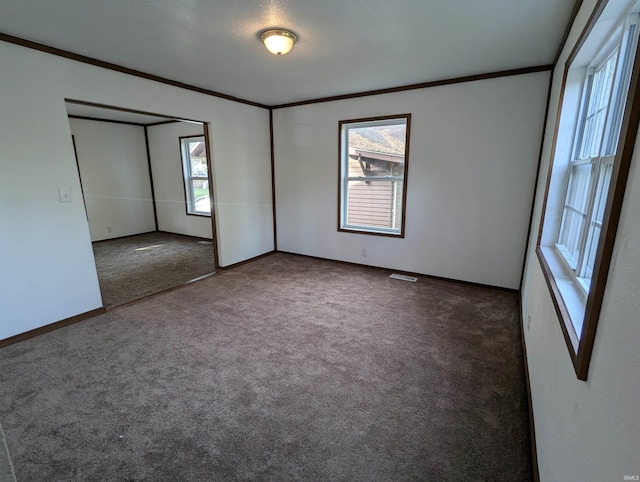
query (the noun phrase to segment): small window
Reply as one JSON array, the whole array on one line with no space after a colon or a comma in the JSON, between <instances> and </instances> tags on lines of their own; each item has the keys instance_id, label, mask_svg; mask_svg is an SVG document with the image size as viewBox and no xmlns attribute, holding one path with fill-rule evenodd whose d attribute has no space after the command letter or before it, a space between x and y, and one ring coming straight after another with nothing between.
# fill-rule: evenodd
<instances>
[{"instance_id":1,"label":"small window","mask_svg":"<svg viewBox=\"0 0 640 482\"><path fill-rule=\"evenodd\" d=\"M632 78L640 72L633 62L637 55L639 2L631 9L634 13L615 20L615 13L622 2L611 0L599 18L591 21L566 63L562 89L559 117L553 142L552 157L537 252L555 305L578 378L586 380L593 343L612 252L620 209L637 129L637 114L631 112L639 107L636 92L630 89Z\"/></svg>"},{"instance_id":2,"label":"small window","mask_svg":"<svg viewBox=\"0 0 640 482\"><path fill-rule=\"evenodd\" d=\"M205 141L203 136L198 136L194 137L180 137L183 173L186 199L187 214L207 216L211 216L211 206L209 186L208 168Z\"/></svg>"},{"instance_id":3,"label":"small window","mask_svg":"<svg viewBox=\"0 0 640 482\"><path fill-rule=\"evenodd\" d=\"M338 230L342 231L404 237L404 228L409 139L410 113L396 116L340 121L340 216Z\"/></svg>"}]
</instances>

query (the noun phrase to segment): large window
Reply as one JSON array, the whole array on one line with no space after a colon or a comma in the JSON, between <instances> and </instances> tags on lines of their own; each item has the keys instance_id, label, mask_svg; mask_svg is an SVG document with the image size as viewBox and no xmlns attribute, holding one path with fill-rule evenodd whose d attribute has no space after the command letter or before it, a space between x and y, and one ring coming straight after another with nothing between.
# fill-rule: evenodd
<instances>
[{"instance_id":1,"label":"large window","mask_svg":"<svg viewBox=\"0 0 640 482\"><path fill-rule=\"evenodd\" d=\"M569 178L563 209L561 225L556 246L580 288L586 296L590 287L598 241L600 237L604 212L618 140L624 102L626 97L632 60L630 49L621 49L623 43L633 42L636 29L635 16L627 18L625 25L621 25L599 51L586 71L578 127L575 138L572 159L569 164ZM581 324L574 323L577 334L581 332Z\"/></svg>"},{"instance_id":2,"label":"large window","mask_svg":"<svg viewBox=\"0 0 640 482\"><path fill-rule=\"evenodd\" d=\"M187 210L187 214L211 216L211 206L209 186L208 168L205 141L203 136L196 136L194 137L181 137L180 140L183 172Z\"/></svg>"},{"instance_id":3,"label":"large window","mask_svg":"<svg viewBox=\"0 0 640 482\"><path fill-rule=\"evenodd\" d=\"M348 231L402 237L404 233L404 219L410 119L410 114L385 117L340 121L340 208L339 231Z\"/></svg>"},{"instance_id":4,"label":"large window","mask_svg":"<svg viewBox=\"0 0 640 482\"><path fill-rule=\"evenodd\" d=\"M612 0L601 11L600 17L594 18L567 60L563 82L560 111L554 139L552 164L550 169L537 253L552 294L577 375L581 380L586 378L609 265L626 178L637 131L639 103L635 92L639 73L636 57L638 37L638 14L640 3L631 6L627 0ZM615 23L615 12L625 11L625 7L632 7Z\"/></svg>"}]
</instances>

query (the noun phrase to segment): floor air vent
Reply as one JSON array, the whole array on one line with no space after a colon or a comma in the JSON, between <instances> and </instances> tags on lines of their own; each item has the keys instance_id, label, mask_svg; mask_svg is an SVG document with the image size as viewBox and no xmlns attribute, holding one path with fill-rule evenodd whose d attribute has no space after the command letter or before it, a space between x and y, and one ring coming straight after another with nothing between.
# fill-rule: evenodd
<instances>
[{"instance_id":1,"label":"floor air vent","mask_svg":"<svg viewBox=\"0 0 640 482\"><path fill-rule=\"evenodd\" d=\"M398 274L394 274L396 273L390 275L390 278L406 281L412 282L416 282L417 280L417 278L415 277Z\"/></svg>"}]
</instances>

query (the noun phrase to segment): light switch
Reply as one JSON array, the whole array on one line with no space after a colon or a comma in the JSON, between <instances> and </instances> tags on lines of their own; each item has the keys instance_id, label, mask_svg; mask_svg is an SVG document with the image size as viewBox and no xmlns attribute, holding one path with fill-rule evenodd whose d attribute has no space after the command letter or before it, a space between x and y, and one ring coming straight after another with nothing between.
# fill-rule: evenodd
<instances>
[{"instance_id":1,"label":"light switch","mask_svg":"<svg viewBox=\"0 0 640 482\"><path fill-rule=\"evenodd\" d=\"M68 203L72 202L72 195L71 188L64 187L60 187L59 190L60 203Z\"/></svg>"}]
</instances>

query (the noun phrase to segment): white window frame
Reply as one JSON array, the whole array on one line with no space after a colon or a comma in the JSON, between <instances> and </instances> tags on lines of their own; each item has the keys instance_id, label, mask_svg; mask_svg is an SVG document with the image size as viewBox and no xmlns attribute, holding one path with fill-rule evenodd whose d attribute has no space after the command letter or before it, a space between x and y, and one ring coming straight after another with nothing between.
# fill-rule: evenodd
<instances>
[{"instance_id":1,"label":"white window frame","mask_svg":"<svg viewBox=\"0 0 640 482\"><path fill-rule=\"evenodd\" d=\"M209 188L209 195L211 200L211 190L210 181L208 176L194 176L191 167L191 157L189 145L194 142L205 142L205 138L203 135L191 136L180 137L180 146L186 205L186 211L188 215L193 215L211 217L211 211L198 211L196 208L196 201L193 189L193 181L201 181L206 182ZM207 161L207 172L209 172L209 164Z\"/></svg>"},{"instance_id":2,"label":"white window frame","mask_svg":"<svg viewBox=\"0 0 640 482\"><path fill-rule=\"evenodd\" d=\"M404 233L406 206L406 198L409 152L410 124L411 114L400 114L398 115L341 121L339 122L340 147L339 219L338 231L351 232L397 237L404 237ZM405 133L404 171L402 176L349 176L349 143L348 138L349 130L368 127L389 126L396 126L405 125ZM399 228L388 228L364 225L348 224L349 190L349 182L390 182L402 183L403 188L400 213L396 212L394 201L392 211L393 225L397 216L401 216ZM394 193L397 192L397 184L394 184Z\"/></svg>"}]
</instances>

